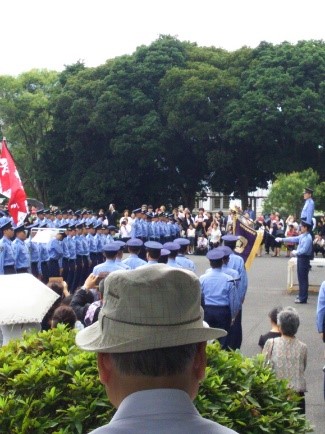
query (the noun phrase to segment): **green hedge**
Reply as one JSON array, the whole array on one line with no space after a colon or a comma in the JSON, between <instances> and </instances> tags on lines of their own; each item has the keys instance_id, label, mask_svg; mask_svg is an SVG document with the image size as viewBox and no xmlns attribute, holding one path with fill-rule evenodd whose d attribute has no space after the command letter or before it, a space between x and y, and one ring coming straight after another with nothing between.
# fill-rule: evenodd
<instances>
[{"instance_id":1,"label":"green hedge","mask_svg":"<svg viewBox=\"0 0 325 434\"><path fill-rule=\"evenodd\" d=\"M0 433L21 434L29 433L34 434L46 433L64 434L85 433L109 421L115 411L108 401L103 386L99 383L95 354L80 351L74 344L74 332L69 332L61 326L50 331L27 335L20 341L13 341L8 345L0 349ZM243 357L239 352L230 353L220 350L219 345L215 344L208 347L209 366L206 377L200 388L196 403L201 414L241 433L305 433L311 431L309 424L304 417L297 413L297 403L299 398L286 387L286 382L277 380L272 372L263 365L263 357L260 355L253 359Z\"/></svg>"}]
</instances>

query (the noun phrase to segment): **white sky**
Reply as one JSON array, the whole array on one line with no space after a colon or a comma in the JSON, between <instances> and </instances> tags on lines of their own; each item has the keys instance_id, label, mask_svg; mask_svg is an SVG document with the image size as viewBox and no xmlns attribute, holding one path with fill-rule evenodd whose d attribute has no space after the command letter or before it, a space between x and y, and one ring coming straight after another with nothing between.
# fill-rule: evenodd
<instances>
[{"instance_id":1,"label":"white sky","mask_svg":"<svg viewBox=\"0 0 325 434\"><path fill-rule=\"evenodd\" d=\"M213 46L234 50L246 45L254 48L263 40L274 43L279 43L285 40L293 43L303 39L325 39L325 0L204 0L198 1L186 0L2 0L0 7L1 20L0 29L0 74L16 75L34 68L45 68L60 71L67 65L83 60L86 66L97 66L114 57L133 53L138 46L143 44L148 45L162 34L177 36L181 40L188 40L202 46Z\"/></svg>"}]
</instances>

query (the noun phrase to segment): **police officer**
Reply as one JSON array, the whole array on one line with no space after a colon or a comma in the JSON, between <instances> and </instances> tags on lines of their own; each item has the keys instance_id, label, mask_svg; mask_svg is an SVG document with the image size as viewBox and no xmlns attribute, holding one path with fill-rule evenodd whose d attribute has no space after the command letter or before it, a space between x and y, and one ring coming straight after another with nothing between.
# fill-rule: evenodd
<instances>
[{"instance_id":1,"label":"police officer","mask_svg":"<svg viewBox=\"0 0 325 434\"><path fill-rule=\"evenodd\" d=\"M102 273L109 273L118 270L124 270L124 268L119 265L115 262L119 249L120 251L120 246L115 242L103 246L103 252L106 259L106 261L105 262L94 267L93 272L94 275L98 275Z\"/></svg>"},{"instance_id":2,"label":"police officer","mask_svg":"<svg viewBox=\"0 0 325 434\"><path fill-rule=\"evenodd\" d=\"M139 254L143 245L143 244L142 240L135 238L130 238L126 243L126 245L130 254L128 258L124 259L122 262L127 265L132 269L135 269L143 265L147 264L148 263L140 258L139 259Z\"/></svg>"},{"instance_id":3,"label":"police officer","mask_svg":"<svg viewBox=\"0 0 325 434\"><path fill-rule=\"evenodd\" d=\"M12 274L16 273L14 255L11 238L14 236L14 232L10 218L4 218L0 224L0 237L3 236L0 240L0 274Z\"/></svg>"},{"instance_id":4,"label":"police officer","mask_svg":"<svg viewBox=\"0 0 325 434\"><path fill-rule=\"evenodd\" d=\"M315 206L314 201L312 197L313 191L311 188L308 187L304 189L303 197L304 196L305 201L304 206L301 212L301 217L300 215L301 220L307 223L312 229L313 223L312 218L313 220Z\"/></svg>"},{"instance_id":5,"label":"police officer","mask_svg":"<svg viewBox=\"0 0 325 434\"><path fill-rule=\"evenodd\" d=\"M114 243L118 244L119 246L120 247L116 257L115 262L117 264L121 267L126 270L130 270L131 268L130 266L122 262L124 261L122 261L125 245L126 243L123 241L119 240L115 240Z\"/></svg>"},{"instance_id":6,"label":"police officer","mask_svg":"<svg viewBox=\"0 0 325 434\"><path fill-rule=\"evenodd\" d=\"M25 242L26 238L26 229L24 225L20 225L15 228L14 231L16 237L12 244L15 262L16 273L26 273L30 272L30 267L31 263L29 251L28 247Z\"/></svg>"},{"instance_id":7,"label":"police officer","mask_svg":"<svg viewBox=\"0 0 325 434\"><path fill-rule=\"evenodd\" d=\"M33 239L36 234L36 232L31 229L41 226L43 227L47 220L43 219L42 219L40 224L39 223L35 223L26 227L28 231L28 237L25 242L26 246L28 247L30 258L30 270L33 275L37 278L39 277L41 273L40 264L40 251L39 244L34 242Z\"/></svg>"},{"instance_id":8,"label":"police officer","mask_svg":"<svg viewBox=\"0 0 325 434\"><path fill-rule=\"evenodd\" d=\"M299 304L303 304L307 303L308 295L308 291L309 283L308 278L310 267L310 258L312 254L313 250L313 243L312 238L310 233L311 225L305 221L301 221L301 234L297 236L291 237L280 238L276 238L276 242L289 242L298 243L297 250L292 251L292 255L297 257L297 271L299 287L299 293L296 299L295 298L295 303Z\"/></svg>"},{"instance_id":9,"label":"police officer","mask_svg":"<svg viewBox=\"0 0 325 434\"><path fill-rule=\"evenodd\" d=\"M242 328L242 305L244 301L247 290L248 283L247 274L243 258L235 253L236 243L239 237L235 235L228 234L221 237L224 245L228 247L233 251L229 255L229 259L227 263L227 267L236 271L237 271L240 277L240 281L238 283L238 288L241 301L241 307L235 318L234 322L232 324L228 334L225 339L228 347L234 349L239 349L241 346L243 337Z\"/></svg>"},{"instance_id":10,"label":"police officer","mask_svg":"<svg viewBox=\"0 0 325 434\"><path fill-rule=\"evenodd\" d=\"M167 242L163 244L163 248L169 250L170 252L167 263L170 266L176 268L185 268L176 262L176 258L180 249L181 248L179 244L175 242Z\"/></svg>"},{"instance_id":11,"label":"police officer","mask_svg":"<svg viewBox=\"0 0 325 434\"><path fill-rule=\"evenodd\" d=\"M38 243L39 251L39 267L41 271L41 279L43 283L47 284L49 280L49 268L48 264L49 260L49 254L48 250L47 245L46 243ZM40 227L41 228L47 228L47 223L43 222Z\"/></svg>"},{"instance_id":12,"label":"police officer","mask_svg":"<svg viewBox=\"0 0 325 434\"><path fill-rule=\"evenodd\" d=\"M173 241L178 244L180 245L180 249L176 257L176 262L184 268L188 269L194 272L196 272L196 268L194 262L189 259L185 255L187 252L188 247L190 243L190 241L186 238L177 238Z\"/></svg>"},{"instance_id":13,"label":"police officer","mask_svg":"<svg viewBox=\"0 0 325 434\"><path fill-rule=\"evenodd\" d=\"M163 246L160 242L152 241L148 241L144 243L146 254L147 263L143 265L152 265L157 264L160 257L161 251L163 247Z\"/></svg>"},{"instance_id":14,"label":"police officer","mask_svg":"<svg viewBox=\"0 0 325 434\"><path fill-rule=\"evenodd\" d=\"M209 260L211 269L200 277L200 282L202 291L204 310L204 320L208 323L210 327L220 327L224 329L228 332L230 329L232 318L235 314L236 309L235 296L235 290L233 278L229 275L223 272L222 268L223 262L224 252L215 248L209 251L206 256ZM220 344L224 350L226 347L226 340L225 337L220 338Z\"/></svg>"}]
</instances>

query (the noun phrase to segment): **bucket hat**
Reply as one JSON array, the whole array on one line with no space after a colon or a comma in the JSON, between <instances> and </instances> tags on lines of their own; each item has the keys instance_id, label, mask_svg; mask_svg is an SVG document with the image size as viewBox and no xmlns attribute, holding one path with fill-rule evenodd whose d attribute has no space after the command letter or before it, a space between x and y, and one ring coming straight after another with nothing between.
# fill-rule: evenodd
<instances>
[{"instance_id":1,"label":"bucket hat","mask_svg":"<svg viewBox=\"0 0 325 434\"><path fill-rule=\"evenodd\" d=\"M221 329L206 328L203 323L203 312L200 305L201 299L201 292L199 279L193 272L170 267L164 264L158 264L154 267L141 267L131 271L121 270L113 272L105 279L103 305L97 322L79 332L76 336L76 343L82 349L88 351L114 353L132 352L183 345L211 340L226 336L227 332Z\"/></svg>"}]
</instances>

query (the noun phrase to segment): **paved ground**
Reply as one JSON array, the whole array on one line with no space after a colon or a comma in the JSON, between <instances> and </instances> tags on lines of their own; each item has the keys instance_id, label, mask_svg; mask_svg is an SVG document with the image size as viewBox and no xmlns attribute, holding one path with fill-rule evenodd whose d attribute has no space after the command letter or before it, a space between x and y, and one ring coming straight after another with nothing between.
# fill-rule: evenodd
<instances>
[{"instance_id":1,"label":"paved ground","mask_svg":"<svg viewBox=\"0 0 325 434\"><path fill-rule=\"evenodd\" d=\"M288 260L284 257L274 258L266 256L256 258L248 274L249 283L248 290L243 310L243 331L244 337L241 351L248 356L252 356L259 352L258 341L260 335L266 333L269 329L268 312L275 306L293 306L297 308L300 316L301 324L297 335L299 339L306 343L308 347L308 358L306 374L308 392L306 396L306 415L313 425L315 434L325 434L325 404L323 396L323 386L324 376L322 369L324 362L324 347L320 335L316 332L315 318L317 299L317 294L310 294L308 304L302 305L294 305L295 294L288 294L286 289ZM325 281L325 270L316 268L310 272L310 279L311 283ZM199 256L191 256L197 265L199 274L203 273L208 264L207 258Z\"/></svg>"}]
</instances>

